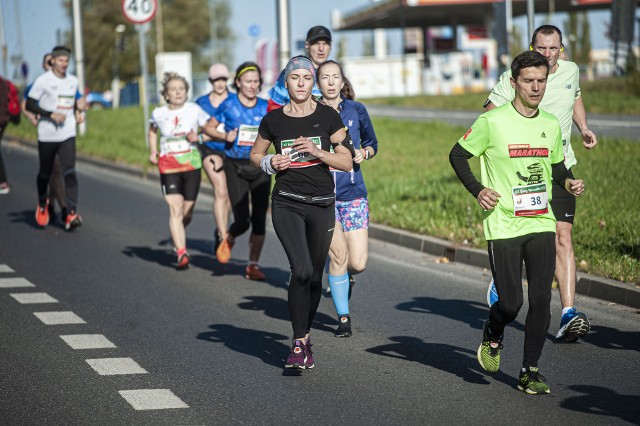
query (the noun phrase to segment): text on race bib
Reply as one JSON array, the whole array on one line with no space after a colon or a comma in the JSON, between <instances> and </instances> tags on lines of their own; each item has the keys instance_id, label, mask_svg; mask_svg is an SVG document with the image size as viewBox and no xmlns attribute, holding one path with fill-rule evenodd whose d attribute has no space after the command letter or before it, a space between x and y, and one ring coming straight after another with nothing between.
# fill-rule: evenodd
<instances>
[{"instance_id":1,"label":"text on race bib","mask_svg":"<svg viewBox=\"0 0 640 426\"><path fill-rule=\"evenodd\" d=\"M295 140L291 139L292 140L283 140L281 143L281 149L282 155L287 155L291 158L291 162L289 168L299 168L312 166L320 164L321 162L318 158L308 153L300 153L293 147ZM321 148L321 141L320 137L308 137L307 139L311 140L320 150Z\"/></svg>"},{"instance_id":2,"label":"text on race bib","mask_svg":"<svg viewBox=\"0 0 640 426\"><path fill-rule=\"evenodd\" d=\"M548 194L544 183L530 185L513 187L512 190L514 209L515 216L536 216L548 213Z\"/></svg>"},{"instance_id":3,"label":"text on race bib","mask_svg":"<svg viewBox=\"0 0 640 426\"><path fill-rule=\"evenodd\" d=\"M258 134L258 126L243 125L239 125L238 136L238 146L252 146L257 138Z\"/></svg>"}]
</instances>

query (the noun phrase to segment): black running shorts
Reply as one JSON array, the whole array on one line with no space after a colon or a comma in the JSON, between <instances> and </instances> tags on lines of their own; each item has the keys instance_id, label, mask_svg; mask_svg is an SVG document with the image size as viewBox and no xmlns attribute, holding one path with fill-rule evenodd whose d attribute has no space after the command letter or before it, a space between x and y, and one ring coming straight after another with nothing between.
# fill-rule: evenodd
<instances>
[{"instance_id":1,"label":"black running shorts","mask_svg":"<svg viewBox=\"0 0 640 426\"><path fill-rule=\"evenodd\" d=\"M185 201L195 201L197 197L201 181L201 169L176 173L162 174L160 175L163 194L165 196L171 194L181 194L184 198Z\"/></svg>"},{"instance_id":2,"label":"black running shorts","mask_svg":"<svg viewBox=\"0 0 640 426\"><path fill-rule=\"evenodd\" d=\"M552 195L551 206L556 219L556 221L573 224L576 208L576 197L574 196L565 189L553 181L552 188ZM569 170L569 174L572 180L574 178L571 170Z\"/></svg>"}]
</instances>

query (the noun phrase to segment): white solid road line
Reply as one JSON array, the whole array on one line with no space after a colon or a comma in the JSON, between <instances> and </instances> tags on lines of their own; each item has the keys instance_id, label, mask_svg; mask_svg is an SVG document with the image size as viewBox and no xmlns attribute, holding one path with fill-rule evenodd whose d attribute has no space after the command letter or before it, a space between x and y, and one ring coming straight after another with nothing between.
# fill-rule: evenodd
<instances>
[{"instance_id":1,"label":"white solid road line","mask_svg":"<svg viewBox=\"0 0 640 426\"><path fill-rule=\"evenodd\" d=\"M9 295L22 304L32 304L55 303L59 303L56 299L50 296L46 293L40 292L34 292L32 293L12 293Z\"/></svg>"},{"instance_id":2,"label":"white solid road line","mask_svg":"<svg viewBox=\"0 0 640 426\"><path fill-rule=\"evenodd\" d=\"M74 313L70 311L61 311L57 312L34 312L34 315L41 320L44 324L49 325L55 325L78 324L83 324L87 323Z\"/></svg>"},{"instance_id":3,"label":"white solid road line","mask_svg":"<svg viewBox=\"0 0 640 426\"><path fill-rule=\"evenodd\" d=\"M149 373L132 359L133 358L111 358L89 359L84 360L100 375L120 375L141 374L145 374Z\"/></svg>"},{"instance_id":4,"label":"white solid road line","mask_svg":"<svg viewBox=\"0 0 640 426\"><path fill-rule=\"evenodd\" d=\"M36 286L24 278L16 277L18 278L0 278L0 288L19 288L34 287Z\"/></svg>"},{"instance_id":5,"label":"white solid road line","mask_svg":"<svg viewBox=\"0 0 640 426\"><path fill-rule=\"evenodd\" d=\"M136 410L151 410L164 409L187 408L190 407L168 389L139 389L137 390L129 390L119 391L120 395Z\"/></svg>"},{"instance_id":6,"label":"white solid road line","mask_svg":"<svg viewBox=\"0 0 640 426\"><path fill-rule=\"evenodd\" d=\"M79 350L86 349L95 349L116 348L116 346L103 335L99 334L78 334L76 335L61 335L60 337L73 349Z\"/></svg>"}]
</instances>

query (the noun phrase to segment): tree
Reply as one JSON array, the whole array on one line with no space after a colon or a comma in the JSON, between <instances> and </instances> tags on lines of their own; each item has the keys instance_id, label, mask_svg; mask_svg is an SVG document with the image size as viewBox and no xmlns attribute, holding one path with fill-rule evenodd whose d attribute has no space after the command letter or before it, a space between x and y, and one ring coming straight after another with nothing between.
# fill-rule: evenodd
<instances>
[{"instance_id":1,"label":"tree","mask_svg":"<svg viewBox=\"0 0 640 426\"><path fill-rule=\"evenodd\" d=\"M124 18L119 0L82 0L81 7L85 68L87 85L93 90L105 90L109 88L113 78L112 67L114 58L118 61L119 75L122 80L130 80L140 75L140 70L138 33L134 25ZM209 46L210 34L209 8L206 0L162 0L164 47L165 52L178 51L188 51L192 53L194 71L205 71L210 64L210 59L204 54ZM220 11L220 16L215 19L218 35L223 40L232 40L233 34L228 25L231 12L227 0L217 0L218 8L213 10ZM155 73L155 57L157 50L155 36L156 27L154 19L146 39L150 73ZM123 50L118 52L115 27L119 24L125 24L126 30L123 35L125 41ZM72 17L71 0L63 0L69 16ZM66 34L67 45L72 46L72 31Z\"/></svg>"},{"instance_id":2,"label":"tree","mask_svg":"<svg viewBox=\"0 0 640 426\"><path fill-rule=\"evenodd\" d=\"M512 58L514 58L518 55L523 52L523 40L522 33L517 26L513 26L512 31L510 47L510 53Z\"/></svg>"}]
</instances>

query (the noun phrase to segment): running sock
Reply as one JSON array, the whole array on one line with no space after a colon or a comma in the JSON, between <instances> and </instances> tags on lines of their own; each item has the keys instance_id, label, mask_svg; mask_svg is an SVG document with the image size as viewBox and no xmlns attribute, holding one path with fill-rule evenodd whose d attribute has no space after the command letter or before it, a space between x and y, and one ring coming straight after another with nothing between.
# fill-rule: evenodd
<instances>
[{"instance_id":1,"label":"running sock","mask_svg":"<svg viewBox=\"0 0 640 426\"><path fill-rule=\"evenodd\" d=\"M567 308L563 308L562 311L562 315L564 315L572 309L574 308L572 307L565 307Z\"/></svg>"},{"instance_id":2,"label":"running sock","mask_svg":"<svg viewBox=\"0 0 640 426\"><path fill-rule=\"evenodd\" d=\"M339 276L329 274L328 279L331 290L331 295L333 299L336 310L339 316L349 314L348 296L349 288L349 276L347 272L346 274Z\"/></svg>"}]
</instances>

